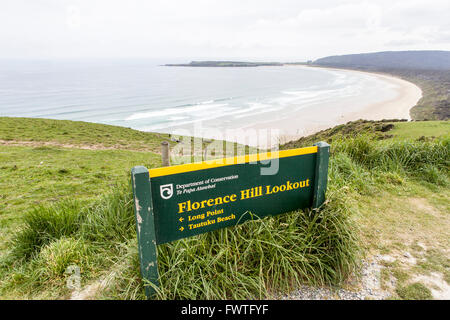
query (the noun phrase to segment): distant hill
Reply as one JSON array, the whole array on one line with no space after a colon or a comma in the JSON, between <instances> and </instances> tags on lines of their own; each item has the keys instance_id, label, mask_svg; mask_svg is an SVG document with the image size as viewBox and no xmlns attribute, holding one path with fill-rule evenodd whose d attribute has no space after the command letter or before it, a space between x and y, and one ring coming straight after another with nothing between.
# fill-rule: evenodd
<instances>
[{"instance_id":1,"label":"distant hill","mask_svg":"<svg viewBox=\"0 0 450 320\"><path fill-rule=\"evenodd\" d=\"M377 69L381 68L394 69L437 70L450 70L450 51L389 51L383 52L331 56L315 60L314 64L323 66L348 67L362 69Z\"/></svg>"},{"instance_id":2,"label":"distant hill","mask_svg":"<svg viewBox=\"0 0 450 320\"><path fill-rule=\"evenodd\" d=\"M318 59L311 64L318 66L359 70L373 72L379 72L399 77L414 83L422 89L423 96L416 105L411 109L410 114L413 120L448 120L450 117L450 51L391 51L387 52L382 52L333 56Z\"/></svg>"},{"instance_id":3,"label":"distant hill","mask_svg":"<svg viewBox=\"0 0 450 320\"><path fill-rule=\"evenodd\" d=\"M282 66L283 64L282 63L274 62L250 62L228 61L193 61L188 64L165 64L165 66L173 66L196 67L247 67L268 66Z\"/></svg>"}]
</instances>

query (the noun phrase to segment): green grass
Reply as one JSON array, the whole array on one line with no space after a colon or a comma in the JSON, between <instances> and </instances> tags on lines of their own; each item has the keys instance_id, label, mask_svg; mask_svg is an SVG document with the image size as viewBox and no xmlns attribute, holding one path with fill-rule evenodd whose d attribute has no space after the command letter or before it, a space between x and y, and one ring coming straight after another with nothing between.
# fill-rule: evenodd
<instances>
[{"instance_id":1,"label":"green grass","mask_svg":"<svg viewBox=\"0 0 450 320\"><path fill-rule=\"evenodd\" d=\"M421 272L426 274L432 272L438 272L442 273L445 281L450 285L450 260L444 252L445 248L440 249L434 248L425 252L419 252L422 254L417 254L418 259L424 257L416 266L419 270Z\"/></svg>"},{"instance_id":2,"label":"green grass","mask_svg":"<svg viewBox=\"0 0 450 320\"><path fill-rule=\"evenodd\" d=\"M340 286L352 271L357 271L361 257L372 250L390 252L408 247L405 237L419 236L444 248L448 245L448 216L442 212L449 212L449 139L445 134L433 139L380 139L372 131L341 135L343 127L334 130L329 171L328 202L319 212L303 210L255 221L158 246L158 258L161 284L157 299L239 299L272 298L306 284ZM75 265L80 268L82 288L93 288L87 298L121 299L144 299L143 284L140 277L134 219L129 182L129 169L134 165L159 166L159 155L128 150L91 150L2 146L0 150L2 159L2 201L2 234L7 231L3 241L3 254L0 261L0 297L17 299L68 298L74 293L66 286L68 267ZM401 282L397 294L401 299L417 298L427 290L408 286L409 273L397 266L393 270ZM443 259L438 251L428 251L429 263L418 269L442 270L448 266L448 260ZM437 215L417 211L407 199L420 196L427 200ZM105 176L94 176L101 171Z\"/></svg>"},{"instance_id":3,"label":"green grass","mask_svg":"<svg viewBox=\"0 0 450 320\"><path fill-rule=\"evenodd\" d=\"M317 213L302 211L247 223L234 228L225 229L164 245L158 247L161 288L157 298L164 299L233 299L263 298L302 283L321 284L338 284L353 270L357 262L358 249L355 235L351 233L349 214L343 203L332 198L327 208ZM123 259L130 259L130 264L121 267L120 272L126 275L120 287L115 283L101 294L106 298L143 298L142 291L133 291L131 297L129 291L123 288L142 288L142 284L136 281L139 271L134 257L120 255L122 247L128 244L127 252L136 252L134 221L130 187L117 187L114 193L88 207L80 207L75 201L48 207L38 207L24 217L24 225L13 240L11 252L1 267L7 273L2 289L10 294L26 295L29 288L46 293L52 297L68 294L63 282L65 269L73 264L81 267L84 279L88 282L96 278L109 263L116 265ZM35 275L40 275L39 282Z\"/></svg>"},{"instance_id":4,"label":"green grass","mask_svg":"<svg viewBox=\"0 0 450 320\"><path fill-rule=\"evenodd\" d=\"M47 147L8 147L0 145L0 172L2 179L0 187L0 208L3 213L23 209L31 203L58 201L68 196L74 196L78 198L91 197L95 194L101 193L118 180L123 180L129 173L130 167L138 164L153 167L160 165L160 156L150 152L136 152L120 150L88 150Z\"/></svg>"},{"instance_id":5,"label":"green grass","mask_svg":"<svg viewBox=\"0 0 450 320\"><path fill-rule=\"evenodd\" d=\"M34 206L47 205L60 202L69 199L75 199L80 202L89 201L96 199L113 188L117 182L129 179L130 168L136 165L145 165L150 168L160 165L160 156L151 152L140 152L124 150L89 150L47 147L28 147L4 146L0 145L0 229L0 253L6 246L11 233L17 226L24 213Z\"/></svg>"},{"instance_id":6,"label":"green grass","mask_svg":"<svg viewBox=\"0 0 450 320\"><path fill-rule=\"evenodd\" d=\"M77 121L44 119L7 117L0 117L0 144L18 145L38 147L54 147L81 148L93 150L114 149L160 153L161 151L161 142L168 141L171 147L177 146L170 135L157 133L145 132L123 127ZM193 141L198 138L184 137L176 137L184 141L192 140L192 149L198 145ZM254 148L245 147L247 151ZM227 152L225 146L223 152ZM201 145L201 141L197 144Z\"/></svg>"},{"instance_id":7,"label":"green grass","mask_svg":"<svg viewBox=\"0 0 450 320\"><path fill-rule=\"evenodd\" d=\"M450 121L420 121L415 123L407 122L402 122L396 123L392 131L389 132L394 138L399 140L410 139L415 139L435 137L449 137L450 133Z\"/></svg>"},{"instance_id":8,"label":"green grass","mask_svg":"<svg viewBox=\"0 0 450 320\"><path fill-rule=\"evenodd\" d=\"M19 118L0 118L0 139L4 139L6 135L13 135L16 142L32 141L35 145L0 145L0 256L8 245L7 241L26 211L34 206L49 205L69 199L75 199L80 202L87 202L97 199L109 191L118 183L128 181L131 167L142 164L148 168L159 167L161 163L161 155L152 151L138 151L134 149L160 150L160 144L166 138L157 134L145 133L125 128L80 122ZM98 145L101 140L101 149L80 149L72 146L84 147ZM48 146L38 142L55 142L63 144ZM102 149L105 146L113 147L120 143L119 149ZM100 131L109 138L98 137ZM71 135L65 135L63 130L71 131ZM197 154L195 160L202 160Z\"/></svg>"},{"instance_id":9,"label":"green grass","mask_svg":"<svg viewBox=\"0 0 450 320\"><path fill-rule=\"evenodd\" d=\"M352 228L347 207L337 199L331 198L328 207L318 213L307 211L299 211L267 219L247 223L234 228L222 230L160 247L158 252L162 283L158 298L169 299L201 298L208 299L240 299L267 298L282 292L286 292L304 283L319 285L329 284L336 285L341 283L357 264L358 250L356 235L351 232Z\"/></svg>"},{"instance_id":10,"label":"green grass","mask_svg":"<svg viewBox=\"0 0 450 320\"><path fill-rule=\"evenodd\" d=\"M398 288L397 291L398 295L403 299L408 300L431 300L433 297L430 290L424 285L421 283L414 283L408 285L404 287Z\"/></svg>"},{"instance_id":11,"label":"green grass","mask_svg":"<svg viewBox=\"0 0 450 320\"><path fill-rule=\"evenodd\" d=\"M79 201L89 201L97 198L109 190L119 181L127 180L130 168L136 165L145 165L149 167L160 166L160 148L161 142L169 139L168 135L142 132L126 128L84 122L42 119L0 117L0 256L4 250L12 230L16 229L18 221L23 217L24 212L37 205L54 203L75 198Z\"/></svg>"},{"instance_id":12,"label":"green grass","mask_svg":"<svg viewBox=\"0 0 450 320\"><path fill-rule=\"evenodd\" d=\"M423 140L431 140L435 138L446 138L450 137L450 121L420 121L408 122L400 120L387 119L382 121L364 120L352 121L345 124L336 126L282 145L281 148L286 149L308 146L318 141L326 141L331 144L336 140L357 137L362 135L366 136L371 140L388 140L392 139L400 141L408 140L408 141L420 139Z\"/></svg>"},{"instance_id":13,"label":"green grass","mask_svg":"<svg viewBox=\"0 0 450 320\"><path fill-rule=\"evenodd\" d=\"M163 140L170 140L168 134L163 134L144 132L122 127L99 124L77 121L27 118L20 118L0 117L0 140L4 140L12 142L18 141L33 142L37 143L42 142L67 145L78 147L80 146L101 149L102 148L118 148L128 150L134 150L160 152L160 145Z\"/></svg>"}]
</instances>

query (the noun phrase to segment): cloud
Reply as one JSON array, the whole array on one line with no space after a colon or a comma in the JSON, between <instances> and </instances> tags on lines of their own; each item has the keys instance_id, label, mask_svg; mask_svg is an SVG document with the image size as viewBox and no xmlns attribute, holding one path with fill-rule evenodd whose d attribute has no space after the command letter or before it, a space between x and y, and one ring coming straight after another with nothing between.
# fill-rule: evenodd
<instances>
[{"instance_id":1,"label":"cloud","mask_svg":"<svg viewBox=\"0 0 450 320\"><path fill-rule=\"evenodd\" d=\"M164 0L141 1L137 0L120 1L116 0L41 0L31 1L19 0L5 1L0 12L0 57L161 57L169 59L173 57L199 58L230 57L268 58L296 60L312 59L332 54L417 48L450 50L448 35L450 28L448 16L450 1L436 0L432 2L421 0L332 1L328 0L305 1L289 0L229 0L225 1L195 0L186 1Z\"/></svg>"}]
</instances>

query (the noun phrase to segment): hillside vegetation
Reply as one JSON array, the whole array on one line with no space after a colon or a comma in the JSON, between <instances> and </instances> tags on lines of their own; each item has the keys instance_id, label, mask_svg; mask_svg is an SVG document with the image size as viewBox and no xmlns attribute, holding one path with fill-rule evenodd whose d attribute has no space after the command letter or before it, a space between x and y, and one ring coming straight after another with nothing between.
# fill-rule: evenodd
<instances>
[{"instance_id":1,"label":"hillside vegetation","mask_svg":"<svg viewBox=\"0 0 450 320\"><path fill-rule=\"evenodd\" d=\"M324 57L314 61L315 64L332 66L349 67L378 69L376 68L429 70L450 70L450 51L385 51L387 52L366 53Z\"/></svg>"},{"instance_id":2,"label":"hillside vegetation","mask_svg":"<svg viewBox=\"0 0 450 320\"><path fill-rule=\"evenodd\" d=\"M18 118L0 117L0 143L10 145L28 145L32 146L43 145L58 147L70 147L86 149L116 149L142 151L160 152L161 141L170 140L167 134L152 133L135 130L122 127L98 124L78 121L43 119L25 118Z\"/></svg>"},{"instance_id":3,"label":"hillside vegetation","mask_svg":"<svg viewBox=\"0 0 450 320\"><path fill-rule=\"evenodd\" d=\"M383 73L399 77L416 84L422 89L423 95L415 107L411 109L411 118L417 120L446 120L450 118L450 51L395 51L393 52L384 52L333 56L317 59L313 64L319 66L341 68Z\"/></svg>"},{"instance_id":4,"label":"hillside vegetation","mask_svg":"<svg viewBox=\"0 0 450 320\"><path fill-rule=\"evenodd\" d=\"M424 280L427 276L438 274L446 284L450 281L448 252L449 238L449 137L448 122L371 122L359 121L327 130L281 147L288 148L304 146L323 139L332 145L329 173L329 185L326 205L318 211L303 210L255 221L159 246L158 251L161 287L156 299L228 299L275 298L304 284L346 287L348 278L358 274L362 259L381 254L393 258L385 261L382 276L383 284L391 293L393 298L414 299L433 296L436 287ZM140 275L129 172L133 165L160 166L160 157L156 149L164 137L146 133L138 142L123 137L129 135L134 139L141 134L131 129L71 122L50 121L50 126L38 119L0 118L11 129L1 132L0 159L0 218L1 224L0 297L18 299L29 298L144 299L143 286ZM68 267L77 266L81 273L81 289L75 290L67 287ZM402 258L406 251L417 261L414 265L405 263ZM19 135L12 140L6 138L10 130L18 130ZM116 149L82 148L91 144L112 147ZM42 125L49 131L47 141L42 141ZM106 142L97 139L100 132L107 137ZM56 145L42 145L51 141ZM145 152L147 138L149 146Z\"/></svg>"}]
</instances>

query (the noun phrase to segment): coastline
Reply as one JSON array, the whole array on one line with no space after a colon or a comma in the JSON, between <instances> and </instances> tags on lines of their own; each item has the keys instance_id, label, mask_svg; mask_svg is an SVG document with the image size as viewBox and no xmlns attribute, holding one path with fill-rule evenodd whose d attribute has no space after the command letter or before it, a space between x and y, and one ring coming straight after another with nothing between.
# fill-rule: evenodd
<instances>
[{"instance_id":1,"label":"coastline","mask_svg":"<svg viewBox=\"0 0 450 320\"><path fill-rule=\"evenodd\" d=\"M327 104L320 104L320 117L314 108L306 108L294 113L287 119L261 122L257 124L250 125L244 128L245 130L252 129L265 129L280 130L279 144L283 144L334 126L361 119L368 120L397 119L404 119L411 120L410 111L422 97L422 90L416 85L410 82L394 76L377 73L347 69L310 66L301 66L308 68L318 68L335 71L342 71L360 73L372 76L389 83L391 85L395 86L396 96L391 99L366 105L364 107L351 110L342 102L333 105Z\"/></svg>"},{"instance_id":2,"label":"coastline","mask_svg":"<svg viewBox=\"0 0 450 320\"><path fill-rule=\"evenodd\" d=\"M128 96L121 93L105 100L95 99L86 91L87 97L86 102L76 104L76 97L70 97L74 102L69 105L64 96L60 97L58 91L49 94L49 101L40 101L37 107L29 107L33 117L61 119L94 122L133 128L140 131L176 134L181 131L181 135L202 137L208 139L227 140L262 148L294 140L337 125L360 119L376 120L388 118L393 119L410 119L409 112L421 97L421 89L412 83L393 76L365 71L317 66L293 65L286 65L279 67L259 67L252 70L245 80L257 85L246 87L245 82L234 84L228 92L219 94L215 91L210 91L208 95L192 93L193 88L203 88L197 84L190 87L184 86L184 91L170 99L160 99L166 94L170 96L170 91L160 89L154 100L144 87ZM207 75L214 76L216 71L204 74L208 68L196 68L194 74L200 72L204 76L198 78L205 80ZM267 134L272 141L262 143L247 135L257 135L262 139ZM23 108L8 108L15 111L10 115L19 116L28 107L26 103ZM222 79L228 81L244 69L235 72L227 68L226 72L231 75ZM265 78L262 82L254 81L254 74ZM56 108L48 108L48 102L63 106ZM112 113L105 112L105 105L111 105ZM146 107L152 104L163 106L159 108ZM168 69L155 71L165 74ZM15 101L19 107L24 101ZM241 132L250 129L255 133L249 132ZM169 78L180 74L175 72ZM241 94L244 99L235 101L239 99ZM266 87L272 90L265 92Z\"/></svg>"}]
</instances>

